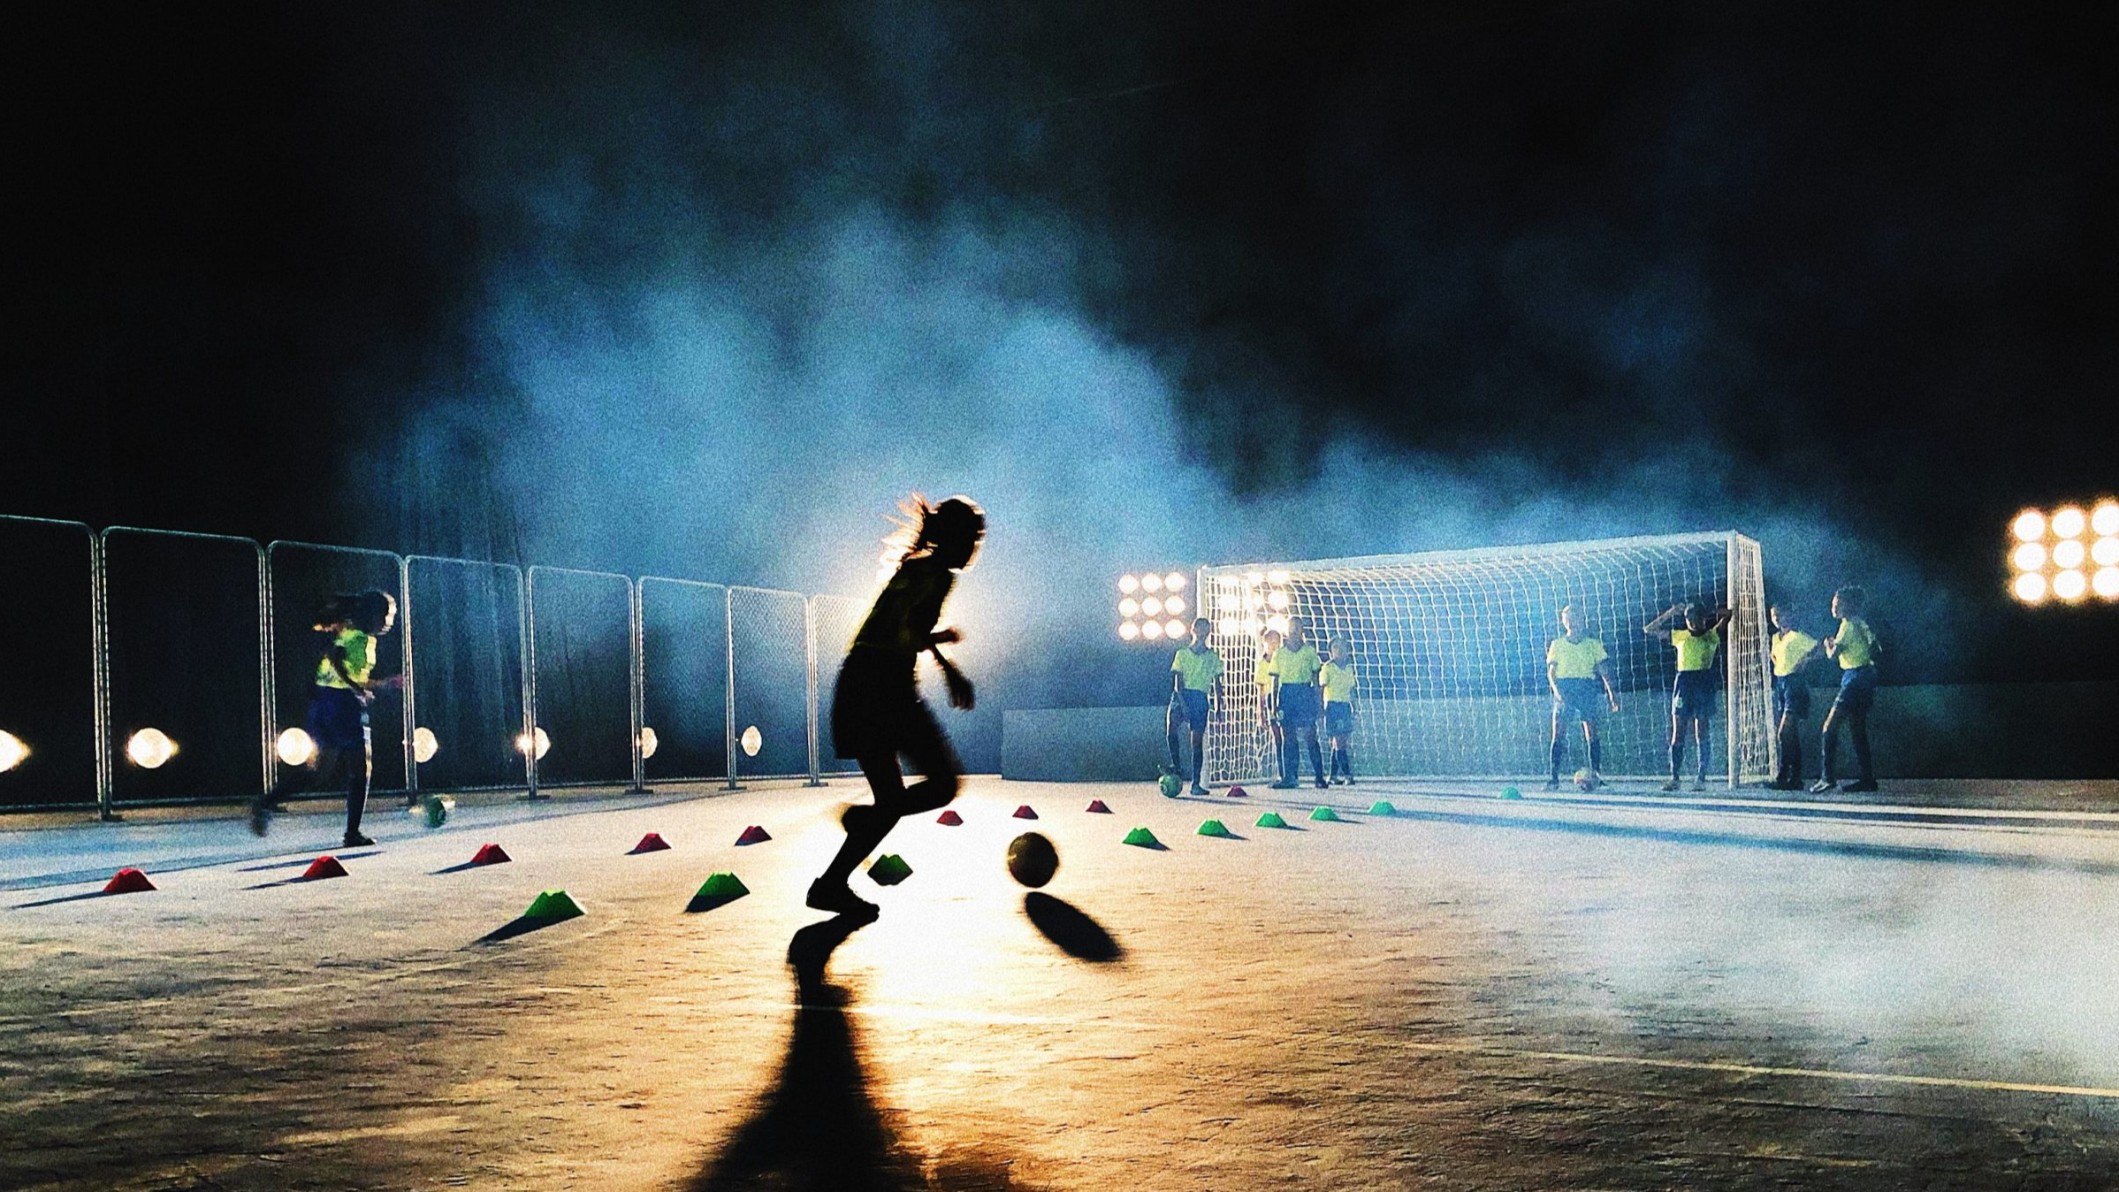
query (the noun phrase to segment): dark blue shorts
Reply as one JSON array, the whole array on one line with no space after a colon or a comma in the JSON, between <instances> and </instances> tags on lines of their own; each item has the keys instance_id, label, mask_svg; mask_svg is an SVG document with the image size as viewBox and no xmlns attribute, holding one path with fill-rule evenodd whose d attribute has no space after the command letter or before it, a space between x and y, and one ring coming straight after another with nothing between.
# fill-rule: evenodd
<instances>
[{"instance_id":1,"label":"dark blue shorts","mask_svg":"<svg viewBox=\"0 0 2119 1192\"><path fill-rule=\"evenodd\" d=\"M1772 707L1775 720L1788 716L1799 718L1808 716L1811 710L1811 695L1809 687L1798 674L1793 676L1774 676L1772 683Z\"/></svg>"},{"instance_id":2,"label":"dark blue shorts","mask_svg":"<svg viewBox=\"0 0 2119 1192\"><path fill-rule=\"evenodd\" d=\"M1689 719L1705 719L1715 714L1717 700L1716 674L1713 670L1677 672L1673 688L1673 714Z\"/></svg>"},{"instance_id":3,"label":"dark blue shorts","mask_svg":"<svg viewBox=\"0 0 2119 1192\"><path fill-rule=\"evenodd\" d=\"M1352 732L1354 725L1354 713L1351 703L1334 701L1324 704L1324 716L1327 734L1334 737L1346 736Z\"/></svg>"},{"instance_id":4,"label":"dark blue shorts","mask_svg":"<svg viewBox=\"0 0 2119 1192\"><path fill-rule=\"evenodd\" d=\"M317 686L312 688L312 697L307 711L306 728L318 747L342 750L363 750L369 745L369 724L367 707L351 689Z\"/></svg>"},{"instance_id":5,"label":"dark blue shorts","mask_svg":"<svg viewBox=\"0 0 2119 1192\"><path fill-rule=\"evenodd\" d=\"M1877 674L1874 664L1842 670L1839 691L1834 703L1834 710L1844 710L1850 713L1866 713L1872 708L1877 681Z\"/></svg>"},{"instance_id":6,"label":"dark blue shorts","mask_svg":"<svg viewBox=\"0 0 2119 1192\"><path fill-rule=\"evenodd\" d=\"M1209 712L1208 692L1186 688L1176 693L1179 698L1172 702L1169 713L1170 723L1173 727L1181 723L1187 725L1194 732L1206 732Z\"/></svg>"},{"instance_id":7,"label":"dark blue shorts","mask_svg":"<svg viewBox=\"0 0 2119 1192\"><path fill-rule=\"evenodd\" d=\"M1279 690L1279 713L1281 725L1292 727L1313 727L1319 717L1321 709L1319 688L1311 684L1282 684Z\"/></svg>"},{"instance_id":8,"label":"dark blue shorts","mask_svg":"<svg viewBox=\"0 0 2119 1192\"><path fill-rule=\"evenodd\" d=\"M1561 678L1554 681L1557 692L1553 704L1554 713L1565 718L1576 718L1593 724L1600 722L1607 709L1600 682L1594 679Z\"/></svg>"}]
</instances>

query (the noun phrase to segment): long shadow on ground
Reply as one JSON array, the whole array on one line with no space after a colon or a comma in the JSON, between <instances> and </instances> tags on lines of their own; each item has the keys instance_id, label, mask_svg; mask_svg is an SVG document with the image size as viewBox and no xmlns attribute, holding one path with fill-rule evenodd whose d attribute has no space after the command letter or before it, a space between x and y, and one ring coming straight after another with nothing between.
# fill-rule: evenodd
<instances>
[{"instance_id":1,"label":"long shadow on ground","mask_svg":"<svg viewBox=\"0 0 2119 1192\"><path fill-rule=\"evenodd\" d=\"M1027 917L1048 939L1075 958L1100 963L1123 960L1124 950L1117 940L1092 917L1065 901L1044 893L1033 891L1025 895L1024 907Z\"/></svg>"}]
</instances>

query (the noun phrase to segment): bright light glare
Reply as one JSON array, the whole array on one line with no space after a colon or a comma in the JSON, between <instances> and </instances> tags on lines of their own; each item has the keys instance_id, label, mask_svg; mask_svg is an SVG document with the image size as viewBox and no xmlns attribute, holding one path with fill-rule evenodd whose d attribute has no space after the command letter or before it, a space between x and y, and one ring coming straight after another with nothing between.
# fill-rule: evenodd
<instances>
[{"instance_id":1,"label":"bright light glare","mask_svg":"<svg viewBox=\"0 0 2119 1192\"><path fill-rule=\"evenodd\" d=\"M1164 604L1161 598L1151 596L1141 602L1140 610L1149 617L1157 617L1162 615Z\"/></svg>"},{"instance_id":2,"label":"bright light glare","mask_svg":"<svg viewBox=\"0 0 2119 1192\"><path fill-rule=\"evenodd\" d=\"M2040 511L2033 509L2027 509L2020 513L2012 524L2012 532L2022 542L2036 541L2044 536L2047 526L2046 519Z\"/></svg>"},{"instance_id":3,"label":"bright light glare","mask_svg":"<svg viewBox=\"0 0 2119 1192\"><path fill-rule=\"evenodd\" d=\"M1141 601L1129 596L1122 599L1119 603L1118 608L1122 617L1131 618L1139 614L1141 607Z\"/></svg>"},{"instance_id":4,"label":"bright light glare","mask_svg":"<svg viewBox=\"0 0 2119 1192\"><path fill-rule=\"evenodd\" d=\"M1285 615L1275 615L1268 618L1266 622L1267 628L1284 635L1288 632L1289 620Z\"/></svg>"},{"instance_id":5,"label":"bright light glare","mask_svg":"<svg viewBox=\"0 0 2119 1192\"><path fill-rule=\"evenodd\" d=\"M1245 573L1244 579L1247 583L1255 585L1265 580L1262 572L1253 571Z\"/></svg>"},{"instance_id":6,"label":"bright light glare","mask_svg":"<svg viewBox=\"0 0 2119 1192\"><path fill-rule=\"evenodd\" d=\"M2052 551L2052 559L2055 566L2064 569L2081 568L2086 556L2086 549L2081 541L2074 539L2067 539L2056 544Z\"/></svg>"},{"instance_id":7,"label":"bright light glare","mask_svg":"<svg viewBox=\"0 0 2119 1192\"><path fill-rule=\"evenodd\" d=\"M2106 537L2098 539L2091 551L2091 558L2101 567L2119 566L2119 537Z\"/></svg>"},{"instance_id":8,"label":"bright light glare","mask_svg":"<svg viewBox=\"0 0 2119 1192\"><path fill-rule=\"evenodd\" d=\"M2119 536L2119 501L2103 501L2095 507L2090 516L2091 529L2100 536Z\"/></svg>"},{"instance_id":9,"label":"bright light glare","mask_svg":"<svg viewBox=\"0 0 2119 1192\"><path fill-rule=\"evenodd\" d=\"M1122 576L1117 583L1121 593L1130 594L1138 590L1140 586L1140 579L1130 574Z\"/></svg>"},{"instance_id":10,"label":"bright light glare","mask_svg":"<svg viewBox=\"0 0 2119 1192\"><path fill-rule=\"evenodd\" d=\"M1274 591L1267 597L1267 603L1277 611L1285 611L1289 606L1289 599L1286 593L1281 591Z\"/></svg>"},{"instance_id":11,"label":"bright light glare","mask_svg":"<svg viewBox=\"0 0 2119 1192\"><path fill-rule=\"evenodd\" d=\"M640 732L640 752L643 759L652 758L659 747L659 737L652 727L643 726Z\"/></svg>"},{"instance_id":12,"label":"bright light glare","mask_svg":"<svg viewBox=\"0 0 2119 1192\"><path fill-rule=\"evenodd\" d=\"M1164 584L1167 591L1176 592L1184 590L1187 583L1186 577L1181 572L1172 572L1164 577Z\"/></svg>"},{"instance_id":13,"label":"bright light glare","mask_svg":"<svg viewBox=\"0 0 2119 1192\"><path fill-rule=\"evenodd\" d=\"M1246 594L1245 603L1246 608L1253 611L1261 609L1265 606L1265 597L1260 593L1254 591Z\"/></svg>"},{"instance_id":14,"label":"bright light glare","mask_svg":"<svg viewBox=\"0 0 2119 1192\"><path fill-rule=\"evenodd\" d=\"M1267 582L1274 584L1286 584L1289 580L1289 573L1285 570L1274 570L1267 573L1266 578Z\"/></svg>"},{"instance_id":15,"label":"bright light glare","mask_svg":"<svg viewBox=\"0 0 2119 1192\"><path fill-rule=\"evenodd\" d=\"M1146 640L1153 641L1160 640L1163 636L1163 625L1157 621L1147 621L1142 626L1141 633Z\"/></svg>"},{"instance_id":16,"label":"bright light glare","mask_svg":"<svg viewBox=\"0 0 2119 1192\"><path fill-rule=\"evenodd\" d=\"M1238 618L1232 617L1223 617L1218 624L1218 632L1225 636L1235 636L1241 633L1244 627L1242 622Z\"/></svg>"},{"instance_id":17,"label":"bright light glare","mask_svg":"<svg viewBox=\"0 0 2119 1192\"><path fill-rule=\"evenodd\" d=\"M415 762L424 764L439 753L439 742L432 730L424 726L415 727L413 738Z\"/></svg>"},{"instance_id":18,"label":"bright light glare","mask_svg":"<svg viewBox=\"0 0 2119 1192\"><path fill-rule=\"evenodd\" d=\"M1141 577L1140 583L1142 590L1151 593L1159 592L1162 588L1162 577L1155 574L1148 574Z\"/></svg>"},{"instance_id":19,"label":"bright light glare","mask_svg":"<svg viewBox=\"0 0 2119 1192\"><path fill-rule=\"evenodd\" d=\"M11 733L0 730L0 772L10 771L18 767L28 756L30 751L25 743Z\"/></svg>"},{"instance_id":20,"label":"bright light glare","mask_svg":"<svg viewBox=\"0 0 2119 1192\"><path fill-rule=\"evenodd\" d=\"M535 757L541 760L549 751L551 744L550 738L542 726L534 729ZM514 741L514 747L518 753L528 754L532 738L530 734L518 734Z\"/></svg>"},{"instance_id":21,"label":"bright light glare","mask_svg":"<svg viewBox=\"0 0 2119 1192\"><path fill-rule=\"evenodd\" d=\"M1186 602L1182 597L1173 595L1165 599L1164 606L1166 611L1172 614L1182 614L1186 609Z\"/></svg>"},{"instance_id":22,"label":"bright light glare","mask_svg":"<svg viewBox=\"0 0 2119 1192\"><path fill-rule=\"evenodd\" d=\"M2078 537L2082 534L2087 524L2087 517L2080 508L2068 507L2055 512L2052 517L2050 527L2054 536L2065 539Z\"/></svg>"},{"instance_id":23,"label":"bright light glare","mask_svg":"<svg viewBox=\"0 0 2119 1192\"><path fill-rule=\"evenodd\" d=\"M2041 542L2027 542L2019 545L2012 554L2012 562L2019 571L2036 571L2044 567L2049 553Z\"/></svg>"},{"instance_id":24,"label":"bright light glare","mask_svg":"<svg viewBox=\"0 0 2119 1192\"><path fill-rule=\"evenodd\" d=\"M2084 598L2088 589L2087 577L2080 570L2066 570L2056 575L2052 582L2052 590L2055 596L2065 601L2075 602Z\"/></svg>"},{"instance_id":25,"label":"bright light glare","mask_svg":"<svg viewBox=\"0 0 2119 1192\"><path fill-rule=\"evenodd\" d=\"M1165 626L1165 634L1172 639L1179 639L1187 636L1188 630L1184 621L1177 619L1170 619Z\"/></svg>"},{"instance_id":26,"label":"bright light glare","mask_svg":"<svg viewBox=\"0 0 2119 1192\"><path fill-rule=\"evenodd\" d=\"M1125 621L1119 628L1119 634L1123 640L1130 641L1137 640L1141 635L1140 627L1132 621Z\"/></svg>"},{"instance_id":27,"label":"bright light glare","mask_svg":"<svg viewBox=\"0 0 2119 1192\"><path fill-rule=\"evenodd\" d=\"M1238 613L1242 611L1244 606L1242 597L1234 595L1221 595L1216 598L1214 604L1217 611L1225 613Z\"/></svg>"},{"instance_id":28,"label":"bright light glare","mask_svg":"<svg viewBox=\"0 0 2119 1192\"><path fill-rule=\"evenodd\" d=\"M146 769L155 769L167 763L177 751L177 746L167 735L155 728L143 728L130 735L126 745L126 755L133 764Z\"/></svg>"},{"instance_id":29,"label":"bright light glare","mask_svg":"<svg viewBox=\"0 0 2119 1192\"><path fill-rule=\"evenodd\" d=\"M746 727L739 739L739 744L746 756L755 757L761 751L763 744L762 731L754 724Z\"/></svg>"},{"instance_id":30,"label":"bright light glare","mask_svg":"<svg viewBox=\"0 0 2119 1192\"><path fill-rule=\"evenodd\" d=\"M2043 602L2048 593L2048 584L2043 574L2036 572L2026 572L2018 576L2012 586L2012 591L2017 600L2025 604L2034 605Z\"/></svg>"},{"instance_id":31,"label":"bright light glare","mask_svg":"<svg viewBox=\"0 0 2119 1192\"><path fill-rule=\"evenodd\" d=\"M304 729L297 727L290 727L277 736L275 744L275 752L282 763L289 766L299 766L307 764L316 754L316 743Z\"/></svg>"},{"instance_id":32,"label":"bright light glare","mask_svg":"<svg viewBox=\"0 0 2119 1192\"><path fill-rule=\"evenodd\" d=\"M2107 601L2119 599L2119 567L2108 566L2097 571L2092 578L2092 588L2097 596Z\"/></svg>"}]
</instances>

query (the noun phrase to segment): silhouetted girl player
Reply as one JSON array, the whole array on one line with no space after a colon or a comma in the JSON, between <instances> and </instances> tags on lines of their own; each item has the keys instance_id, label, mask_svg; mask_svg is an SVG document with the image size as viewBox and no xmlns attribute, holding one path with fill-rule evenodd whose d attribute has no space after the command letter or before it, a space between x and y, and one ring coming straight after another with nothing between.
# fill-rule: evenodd
<instances>
[{"instance_id":1,"label":"silhouetted girl player","mask_svg":"<svg viewBox=\"0 0 2119 1192\"><path fill-rule=\"evenodd\" d=\"M376 662L376 640L393 630L397 601L387 592L374 590L333 597L318 613L313 627L323 641L305 724L315 749L306 765L329 781L343 771L347 789L346 848L373 844L359 829L371 782L372 760L368 707L376 690L401 686L401 675L378 680L371 675ZM278 810L285 801L289 780L284 779L252 802L250 823L253 832L263 836L271 812Z\"/></svg>"},{"instance_id":2,"label":"silhouetted girl player","mask_svg":"<svg viewBox=\"0 0 2119 1192\"><path fill-rule=\"evenodd\" d=\"M874 794L874 804L850 807L842 818L847 838L821 876L808 888L807 906L842 914L873 916L878 908L853 893L847 881L854 868L874 850L903 816L939 809L955 799L963 766L917 688L916 667L920 653L930 653L942 669L952 706L969 711L975 699L971 683L940 653L939 646L960 640L956 630L935 628L958 571L970 567L986 530L984 514L968 497L953 497L931 507L915 494L907 506L906 552L857 634L842 665L830 714L835 753L858 763ZM900 764L901 754L922 777L908 788Z\"/></svg>"}]
</instances>

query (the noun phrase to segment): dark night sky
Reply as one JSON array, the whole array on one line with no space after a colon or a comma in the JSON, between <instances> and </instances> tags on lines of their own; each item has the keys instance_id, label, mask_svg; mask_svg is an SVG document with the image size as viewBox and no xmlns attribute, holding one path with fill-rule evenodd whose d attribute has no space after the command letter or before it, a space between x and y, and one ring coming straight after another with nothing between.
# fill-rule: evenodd
<instances>
[{"instance_id":1,"label":"dark night sky","mask_svg":"<svg viewBox=\"0 0 2119 1192\"><path fill-rule=\"evenodd\" d=\"M820 315L818 266L785 247L846 211L864 211L913 246L971 227L1007 247L977 283L993 302L1046 303L1153 369L1186 440L1183 461L1245 507L1337 500L1311 474L1336 453L1446 475L1454 523L1537 496L1581 505L1614 529L1752 529L1814 589L1870 559L1904 634L1945 643L1908 653L1916 676L2111 678L2119 664L2111 610L2025 614L1999 599L1998 531L2017 506L2116 489L2112 376L2119 374L2118 45L2074 5L1464 3L1337 11L1289 5L552 4L69 8L8 39L10 320L17 330L0 379L14 415L0 497L5 512L453 552L594 551L502 481L510 428L550 407L491 342L492 312L552 275L623 344L625 287L674 269L738 296L757 358L796 360L819 423L853 417L798 343ZM692 556L647 537L575 562L804 584L818 577L771 567L740 515ZM745 491L771 503L812 470L800 409L782 425ZM1270 546L1271 531L1195 541L1179 530L1140 539L1175 562ZM1476 532L1366 541L1340 528L1308 539L1346 553L1475 542ZM689 490L649 477L637 492L646 517ZM716 433L709 417L647 428L672 438Z\"/></svg>"}]
</instances>

